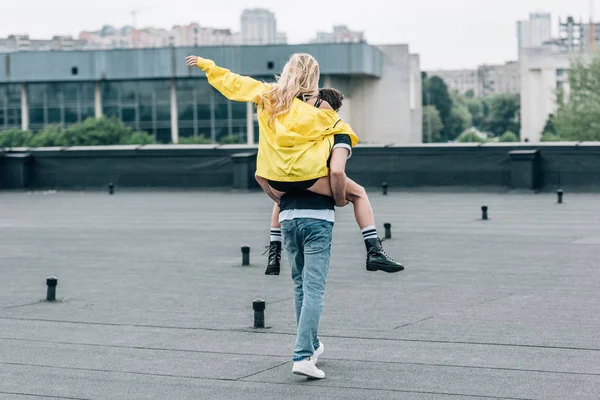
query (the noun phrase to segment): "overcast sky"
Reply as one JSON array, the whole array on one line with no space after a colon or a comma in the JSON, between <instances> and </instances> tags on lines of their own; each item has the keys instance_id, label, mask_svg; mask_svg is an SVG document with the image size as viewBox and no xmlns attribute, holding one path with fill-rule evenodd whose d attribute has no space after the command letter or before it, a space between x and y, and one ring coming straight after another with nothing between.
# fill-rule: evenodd
<instances>
[{"instance_id":1,"label":"overcast sky","mask_svg":"<svg viewBox=\"0 0 600 400\"><path fill-rule=\"evenodd\" d=\"M529 11L543 10L551 12L553 17L553 31L557 32L558 17L572 16L589 20L590 0L359 0L306 0L291 2L272 0L73 0L0 0L0 37L25 33L35 38L48 38L55 34L70 34L75 36L82 30L97 30L105 23L119 26L132 23L131 9L143 9L137 16L137 27L151 26L169 28L174 25L197 22L201 25L239 30L239 15L244 8L258 7L270 9L276 14L278 30L286 32L290 43L305 42L314 36L317 30L330 31L334 24L347 24L350 29L364 31L369 43L408 43L412 52L421 54L421 69L450 68L471 68L483 63L500 63L517 58L516 20L528 18ZM600 13L600 3L595 9L595 14Z\"/></svg>"}]
</instances>

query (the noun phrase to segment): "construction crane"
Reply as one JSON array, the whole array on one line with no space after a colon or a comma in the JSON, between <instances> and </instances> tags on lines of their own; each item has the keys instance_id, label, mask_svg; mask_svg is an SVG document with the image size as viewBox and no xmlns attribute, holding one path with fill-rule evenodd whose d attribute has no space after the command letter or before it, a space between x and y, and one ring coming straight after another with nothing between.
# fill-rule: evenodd
<instances>
[{"instance_id":1,"label":"construction crane","mask_svg":"<svg viewBox=\"0 0 600 400\"><path fill-rule=\"evenodd\" d=\"M135 29L136 28L137 18L138 13L145 11L149 9L149 7L143 7L145 8L132 9L130 12L130 13L132 17L132 25Z\"/></svg>"}]
</instances>

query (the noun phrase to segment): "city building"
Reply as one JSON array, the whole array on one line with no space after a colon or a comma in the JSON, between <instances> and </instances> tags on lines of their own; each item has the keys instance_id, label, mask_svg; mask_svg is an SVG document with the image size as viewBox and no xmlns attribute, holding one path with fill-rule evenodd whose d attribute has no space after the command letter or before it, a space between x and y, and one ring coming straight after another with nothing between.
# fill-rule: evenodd
<instances>
[{"instance_id":1,"label":"city building","mask_svg":"<svg viewBox=\"0 0 600 400\"><path fill-rule=\"evenodd\" d=\"M73 50L79 50L84 49L86 44L85 41L75 39L70 36L55 36L51 39L32 39L27 35L11 35L4 39L0 39L0 53L4 53L22 51L41 51L60 50L64 51Z\"/></svg>"},{"instance_id":2,"label":"city building","mask_svg":"<svg viewBox=\"0 0 600 400\"><path fill-rule=\"evenodd\" d=\"M589 22L591 23L576 22L573 17L567 17L566 20L559 20L559 35L555 42L559 46L562 51L575 52L592 53L598 48L598 44L600 41L600 23Z\"/></svg>"},{"instance_id":3,"label":"city building","mask_svg":"<svg viewBox=\"0 0 600 400\"><path fill-rule=\"evenodd\" d=\"M333 27L333 32L318 32L315 38L310 41L310 43L359 43L366 42L364 36L364 32L354 31L350 30L346 25L337 25Z\"/></svg>"},{"instance_id":4,"label":"city building","mask_svg":"<svg viewBox=\"0 0 600 400\"><path fill-rule=\"evenodd\" d=\"M468 92L472 92L476 98L481 95L481 85L479 80L478 71L475 69L463 69L461 70L434 70L426 71L428 77L438 76L444 81L449 89L456 90L461 94L465 94Z\"/></svg>"},{"instance_id":5,"label":"city building","mask_svg":"<svg viewBox=\"0 0 600 400\"><path fill-rule=\"evenodd\" d=\"M574 54L564 51L555 47L542 47L538 48L526 49L521 53L520 64L521 88L520 94L521 102L521 139L531 142L539 142L543 130L549 115L556 112L557 106L557 90L563 91L568 97L569 89L568 73L570 66L570 61Z\"/></svg>"},{"instance_id":6,"label":"city building","mask_svg":"<svg viewBox=\"0 0 600 400\"><path fill-rule=\"evenodd\" d=\"M248 9L243 11L240 18L241 26L241 44L246 45L258 45L283 44L287 43L286 35L277 31L277 23L274 13L269 10L258 8Z\"/></svg>"},{"instance_id":7,"label":"city building","mask_svg":"<svg viewBox=\"0 0 600 400\"><path fill-rule=\"evenodd\" d=\"M476 97L484 96L494 94L516 94L520 93L520 70L518 62L511 61L500 65L484 65L480 66L476 69L450 70L432 70L426 72L428 76L437 76L443 79L449 89L455 90L462 94L466 94L470 91Z\"/></svg>"},{"instance_id":8,"label":"city building","mask_svg":"<svg viewBox=\"0 0 600 400\"><path fill-rule=\"evenodd\" d=\"M552 39L552 34L551 27L552 23L551 18L551 14L546 12L536 12L534 13L530 13L528 20L520 21L517 22L517 31L519 54L522 49L541 47L541 46Z\"/></svg>"},{"instance_id":9,"label":"city building","mask_svg":"<svg viewBox=\"0 0 600 400\"><path fill-rule=\"evenodd\" d=\"M179 47L232 45L236 44L235 36L230 29L218 29L210 27L203 27L196 23L181 26L176 24L171 30L151 28L136 29L130 26L115 28L111 26L105 26L101 30L93 32L81 32L79 38L86 43L86 49L97 49L156 48L172 46Z\"/></svg>"},{"instance_id":10,"label":"city building","mask_svg":"<svg viewBox=\"0 0 600 400\"><path fill-rule=\"evenodd\" d=\"M483 65L479 67L477 71L479 86L479 93L484 96L494 94L520 94L520 67L518 62L512 61L499 65Z\"/></svg>"},{"instance_id":11,"label":"city building","mask_svg":"<svg viewBox=\"0 0 600 400\"><path fill-rule=\"evenodd\" d=\"M209 85L201 70L185 66L185 57L194 51L238 73L271 82L293 53L304 52L312 54L320 62L321 86L336 87L346 95L339 115L351 124L363 143L421 143L421 81L418 55L410 54L408 45L371 46L363 43L345 44L314 44L290 46L232 46L226 47L134 49L28 53L24 52L0 54L0 131L15 129L38 131L50 123L66 127L92 117L116 117L132 128L152 133L158 143L178 142L181 137L203 136L217 142L226 137L236 137L243 142L257 143L258 129L254 105L229 101Z\"/></svg>"}]
</instances>

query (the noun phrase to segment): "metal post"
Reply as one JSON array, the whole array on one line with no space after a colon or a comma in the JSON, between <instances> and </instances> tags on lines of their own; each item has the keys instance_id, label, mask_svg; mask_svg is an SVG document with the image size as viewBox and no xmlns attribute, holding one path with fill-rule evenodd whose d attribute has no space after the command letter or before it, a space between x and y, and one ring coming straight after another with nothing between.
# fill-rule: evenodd
<instances>
[{"instance_id":1,"label":"metal post","mask_svg":"<svg viewBox=\"0 0 600 400\"><path fill-rule=\"evenodd\" d=\"M387 239L391 239L392 235L391 234L391 223L384 223L385 233L385 238Z\"/></svg>"},{"instance_id":2,"label":"metal post","mask_svg":"<svg viewBox=\"0 0 600 400\"><path fill-rule=\"evenodd\" d=\"M264 311L266 307L265 302L265 301L261 299L257 299L253 301L254 319L254 328L264 328L265 326L265 322Z\"/></svg>"},{"instance_id":3,"label":"metal post","mask_svg":"<svg viewBox=\"0 0 600 400\"><path fill-rule=\"evenodd\" d=\"M487 211L488 213L488 208L487 206L483 206L481 207L482 213L482 220L488 220L488 216Z\"/></svg>"},{"instance_id":4,"label":"metal post","mask_svg":"<svg viewBox=\"0 0 600 400\"><path fill-rule=\"evenodd\" d=\"M242 264L243 266L247 266L250 265L250 247L248 246L242 246L241 250L242 252Z\"/></svg>"},{"instance_id":5,"label":"metal post","mask_svg":"<svg viewBox=\"0 0 600 400\"><path fill-rule=\"evenodd\" d=\"M54 276L52 276L47 278L46 282L47 286L47 301L48 301L52 302L56 300L56 294L57 278Z\"/></svg>"}]
</instances>

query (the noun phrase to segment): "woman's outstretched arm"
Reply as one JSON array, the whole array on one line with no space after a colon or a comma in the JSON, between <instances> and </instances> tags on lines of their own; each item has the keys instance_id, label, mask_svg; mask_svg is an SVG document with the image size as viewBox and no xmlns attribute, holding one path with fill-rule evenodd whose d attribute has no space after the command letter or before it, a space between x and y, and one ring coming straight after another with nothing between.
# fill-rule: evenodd
<instances>
[{"instance_id":1,"label":"woman's outstretched arm","mask_svg":"<svg viewBox=\"0 0 600 400\"><path fill-rule=\"evenodd\" d=\"M242 102L256 102L259 97L272 88L269 85L249 77L239 75L234 73L227 69L217 66L214 61L196 56L188 56L185 63L189 66L196 66L205 72L209 83L217 90L230 100Z\"/></svg>"}]
</instances>

